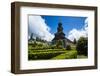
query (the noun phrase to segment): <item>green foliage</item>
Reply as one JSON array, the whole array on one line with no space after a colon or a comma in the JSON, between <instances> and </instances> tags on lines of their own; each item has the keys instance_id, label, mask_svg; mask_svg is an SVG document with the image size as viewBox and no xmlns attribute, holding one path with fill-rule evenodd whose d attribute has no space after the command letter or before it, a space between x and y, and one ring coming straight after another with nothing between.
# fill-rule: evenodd
<instances>
[{"instance_id":1,"label":"green foliage","mask_svg":"<svg viewBox=\"0 0 100 76\"><path fill-rule=\"evenodd\" d=\"M38 44L39 47L42 47L44 45L42 44Z\"/></svg>"},{"instance_id":2,"label":"green foliage","mask_svg":"<svg viewBox=\"0 0 100 76\"><path fill-rule=\"evenodd\" d=\"M31 60L38 60L45 59L49 59L58 55L62 53L65 53L60 51L61 52L56 52L54 51L50 52L46 51L48 52L43 52L31 53L28 54L28 59Z\"/></svg>"},{"instance_id":3,"label":"green foliage","mask_svg":"<svg viewBox=\"0 0 100 76\"><path fill-rule=\"evenodd\" d=\"M46 40L44 40L38 37L37 36L35 40L41 42L46 42Z\"/></svg>"},{"instance_id":4,"label":"green foliage","mask_svg":"<svg viewBox=\"0 0 100 76\"><path fill-rule=\"evenodd\" d=\"M70 52L66 53L66 59L72 59L77 58L77 51L68 51Z\"/></svg>"},{"instance_id":5,"label":"green foliage","mask_svg":"<svg viewBox=\"0 0 100 76\"><path fill-rule=\"evenodd\" d=\"M33 39L33 33L31 33L30 39Z\"/></svg>"},{"instance_id":6,"label":"green foliage","mask_svg":"<svg viewBox=\"0 0 100 76\"><path fill-rule=\"evenodd\" d=\"M64 53L52 58L53 59L73 59L77 58L77 51L75 50L70 50L72 51L67 51Z\"/></svg>"},{"instance_id":7,"label":"green foliage","mask_svg":"<svg viewBox=\"0 0 100 76\"><path fill-rule=\"evenodd\" d=\"M45 60L50 59L73 59L77 58L77 52L76 54L77 51L75 49L76 45L72 44L74 45L68 45L67 48L63 48L63 44L64 44L62 40L57 41L55 45L51 44L48 42L42 41L42 40L38 38L32 41L28 42L28 60L43 60L47 59ZM69 50L71 51L66 51Z\"/></svg>"},{"instance_id":8,"label":"green foliage","mask_svg":"<svg viewBox=\"0 0 100 76\"><path fill-rule=\"evenodd\" d=\"M66 52L66 50L64 49L36 49L32 50L32 49L27 52L29 53L34 53L47 52Z\"/></svg>"},{"instance_id":9,"label":"green foliage","mask_svg":"<svg viewBox=\"0 0 100 76\"><path fill-rule=\"evenodd\" d=\"M38 37L36 37L36 41L40 41L41 39Z\"/></svg>"},{"instance_id":10,"label":"green foliage","mask_svg":"<svg viewBox=\"0 0 100 76\"><path fill-rule=\"evenodd\" d=\"M71 46L69 45L67 45L66 48L66 50L71 50Z\"/></svg>"},{"instance_id":11,"label":"green foliage","mask_svg":"<svg viewBox=\"0 0 100 76\"><path fill-rule=\"evenodd\" d=\"M76 39L74 39L74 44L76 44Z\"/></svg>"},{"instance_id":12,"label":"green foliage","mask_svg":"<svg viewBox=\"0 0 100 76\"><path fill-rule=\"evenodd\" d=\"M76 48L77 52L78 50L78 54L82 54L87 56L88 52L88 39L87 38L82 37L77 41Z\"/></svg>"},{"instance_id":13,"label":"green foliage","mask_svg":"<svg viewBox=\"0 0 100 76\"><path fill-rule=\"evenodd\" d=\"M32 46L34 47L38 45L37 44L35 40Z\"/></svg>"},{"instance_id":14,"label":"green foliage","mask_svg":"<svg viewBox=\"0 0 100 76\"><path fill-rule=\"evenodd\" d=\"M56 44L56 47L61 49L62 47L63 49L63 41L62 40L58 40Z\"/></svg>"},{"instance_id":15,"label":"green foliage","mask_svg":"<svg viewBox=\"0 0 100 76\"><path fill-rule=\"evenodd\" d=\"M52 45L51 44L50 49L56 49L56 45Z\"/></svg>"}]
</instances>

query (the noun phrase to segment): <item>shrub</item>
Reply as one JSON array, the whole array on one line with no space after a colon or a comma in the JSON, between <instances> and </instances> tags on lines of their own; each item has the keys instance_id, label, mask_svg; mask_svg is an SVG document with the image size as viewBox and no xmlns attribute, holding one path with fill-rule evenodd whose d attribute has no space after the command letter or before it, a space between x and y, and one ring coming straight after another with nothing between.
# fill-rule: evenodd
<instances>
[{"instance_id":1,"label":"shrub","mask_svg":"<svg viewBox=\"0 0 100 76\"><path fill-rule=\"evenodd\" d=\"M49 59L58 55L62 53L65 53L63 52L39 52L35 53L29 53L28 55L28 59L31 60L38 60L45 59Z\"/></svg>"},{"instance_id":2,"label":"shrub","mask_svg":"<svg viewBox=\"0 0 100 76\"><path fill-rule=\"evenodd\" d=\"M35 41L32 45L34 46L32 47L36 47L37 45L37 43Z\"/></svg>"},{"instance_id":3,"label":"shrub","mask_svg":"<svg viewBox=\"0 0 100 76\"><path fill-rule=\"evenodd\" d=\"M56 45L51 45L50 47L51 49L55 49L56 47Z\"/></svg>"},{"instance_id":4,"label":"shrub","mask_svg":"<svg viewBox=\"0 0 100 76\"><path fill-rule=\"evenodd\" d=\"M42 44L38 44L38 47L42 47L44 45Z\"/></svg>"},{"instance_id":5,"label":"shrub","mask_svg":"<svg viewBox=\"0 0 100 76\"><path fill-rule=\"evenodd\" d=\"M82 54L87 56L88 52L88 44L87 40L88 42L87 38L82 37L77 41L76 48L77 52L78 50L78 54Z\"/></svg>"},{"instance_id":6,"label":"shrub","mask_svg":"<svg viewBox=\"0 0 100 76\"><path fill-rule=\"evenodd\" d=\"M71 46L69 45L67 45L66 48L66 50L71 50Z\"/></svg>"}]
</instances>

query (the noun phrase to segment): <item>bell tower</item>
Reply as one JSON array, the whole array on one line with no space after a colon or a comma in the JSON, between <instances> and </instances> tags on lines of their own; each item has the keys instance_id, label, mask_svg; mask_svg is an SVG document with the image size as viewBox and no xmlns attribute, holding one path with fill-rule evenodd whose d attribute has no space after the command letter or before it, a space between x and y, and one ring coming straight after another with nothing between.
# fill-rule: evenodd
<instances>
[{"instance_id":1,"label":"bell tower","mask_svg":"<svg viewBox=\"0 0 100 76\"><path fill-rule=\"evenodd\" d=\"M57 29L57 33L55 33L55 38L52 40L60 40L65 39L65 34L63 33L63 29L61 21L61 19L59 19L59 21Z\"/></svg>"}]
</instances>

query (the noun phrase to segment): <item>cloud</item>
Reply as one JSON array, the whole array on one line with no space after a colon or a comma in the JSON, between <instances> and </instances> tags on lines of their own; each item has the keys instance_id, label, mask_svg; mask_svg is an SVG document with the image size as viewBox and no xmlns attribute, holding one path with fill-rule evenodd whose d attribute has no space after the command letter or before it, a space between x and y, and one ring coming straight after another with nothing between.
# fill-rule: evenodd
<instances>
[{"instance_id":1,"label":"cloud","mask_svg":"<svg viewBox=\"0 0 100 76\"><path fill-rule=\"evenodd\" d=\"M88 35L88 18L85 19L87 20L85 20L83 28L82 28L79 30L78 30L75 28L72 29L68 34L67 38L71 40L72 42L75 38L77 40L81 37L87 37Z\"/></svg>"},{"instance_id":2,"label":"cloud","mask_svg":"<svg viewBox=\"0 0 100 76\"><path fill-rule=\"evenodd\" d=\"M47 24L46 24L44 19L40 16L29 16L29 20L28 33L29 39L32 32L33 34L33 36L34 38L39 37L42 39L49 41L51 41L54 37L54 35L50 33L50 29L51 31L50 26L49 28Z\"/></svg>"}]
</instances>

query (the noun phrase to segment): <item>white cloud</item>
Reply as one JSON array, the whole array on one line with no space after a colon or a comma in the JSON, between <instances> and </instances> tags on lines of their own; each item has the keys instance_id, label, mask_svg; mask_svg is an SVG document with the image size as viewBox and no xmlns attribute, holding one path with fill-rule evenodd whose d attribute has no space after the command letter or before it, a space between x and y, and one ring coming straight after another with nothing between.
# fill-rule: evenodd
<instances>
[{"instance_id":1,"label":"white cloud","mask_svg":"<svg viewBox=\"0 0 100 76\"><path fill-rule=\"evenodd\" d=\"M51 41L54 37L55 36L50 33L50 27L46 26L48 25L46 24L44 19L40 16L29 16L29 24L28 28L29 36L30 38L30 34L33 33L35 38L36 36L41 38L42 39L49 41Z\"/></svg>"},{"instance_id":2,"label":"white cloud","mask_svg":"<svg viewBox=\"0 0 100 76\"><path fill-rule=\"evenodd\" d=\"M74 37L77 41L80 37L87 37L88 35L88 18L86 18L85 22L83 23L85 23L83 28L79 30L78 30L74 28L69 32L67 38L71 40L72 42L74 39Z\"/></svg>"}]
</instances>

